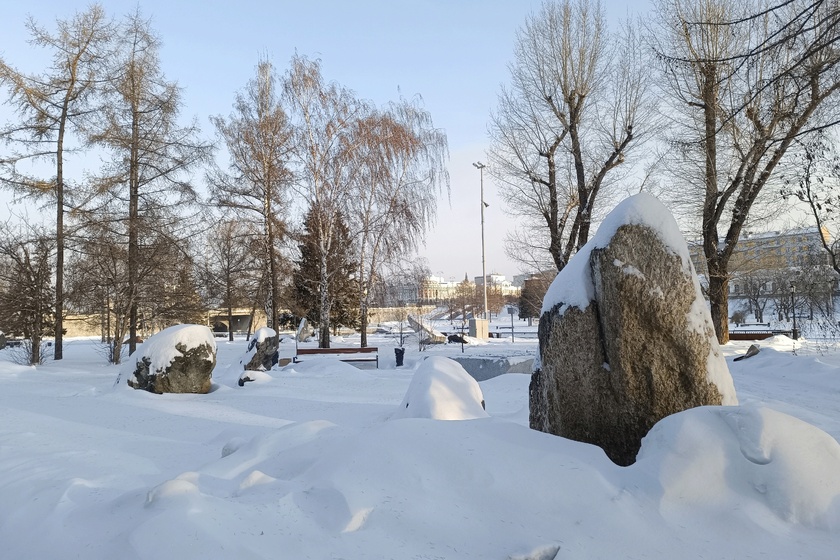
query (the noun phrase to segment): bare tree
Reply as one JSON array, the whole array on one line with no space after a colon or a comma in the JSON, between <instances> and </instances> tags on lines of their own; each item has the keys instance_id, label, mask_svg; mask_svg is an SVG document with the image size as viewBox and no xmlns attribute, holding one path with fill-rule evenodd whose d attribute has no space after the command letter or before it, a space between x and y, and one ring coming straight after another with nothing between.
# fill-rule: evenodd
<instances>
[{"instance_id":1,"label":"bare tree","mask_svg":"<svg viewBox=\"0 0 840 560\"><path fill-rule=\"evenodd\" d=\"M233 342L233 308L251 300L256 289L250 289L255 272L259 270L258 257L251 248L251 242L259 237L251 224L232 219L223 219L211 230L202 267L203 284L207 292L207 297L223 307L227 311L229 341Z\"/></svg>"},{"instance_id":2,"label":"bare tree","mask_svg":"<svg viewBox=\"0 0 840 560\"><path fill-rule=\"evenodd\" d=\"M38 199L47 198L56 205L55 231L56 237L55 280L55 333L54 360L63 358L65 211L73 207L72 184L65 176L64 157L84 144L80 130L96 107L96 92L102 78L102 69L113 28L100 4L93 4L85 12L77 13L71 20L58 20L55 31L46 30L30 18L27 23L32 44L50 50L53 64L42 74L28 75L14 68L0 57L0 83L8 87L10 94L8 101L15 109L21 120L0 131L0 137L16 149L1 159L0 183L10 186L21 195ZM54 175L46 178L37 175L34 170L29 171L25 164L43 160L50 162ZM70 136L74 131L76 140L74 149Z\"/></svg>"},{"instance_id":3,"label":"bare tree","mask_svg":"<svg viewBox=\"0 0 840 560\"><path fill-rule=\"evenodd\" d=\"M5 225L0 230L0 326L4 332L24 337L28 342L28 364L35 365L42 363L41 344L43 336L53 334L54 302L53 297L52 274L54 263L54 237L51 232L22 230L16 231Z\"/></svg>"},{"instance_id":4,"label":"bare tree","mask_svg":"<svg viewBox=\"0 0 840 560\"><path fill-rule=\"evenodd\" d=\"M828 3L818 6L808 0L792 0L773 7L759 1L734 4L725 0L663 0L658 4L659 24L651 35L664 71L663 76L672 99L674 114L684 116L676 122L684 130L671 139L690 160L698 157L702 165L691 178L702 219L703 249L707 265L711 313L719 342L728 342L728 302L729 264L743 228L763 190L777 173L777 167L796 138L831 122L829 106L835 104L840 83L840 52L833 48L814 49L814 44L833 44L840 35L840 13Z\"/></svg>"},{"instance_id":5,"label":"bare tree","mask_svg":"<svg viewBox=\"0 0 840 560\"><path fill-rule=\"evenodd\" d=\"M275 327L279 311L280 291L279 281L281 257L279 244L285 235L288 226L284 218L289 208L287 195L292 179L289 163L292 149L292 129L278 89L278 80L271 62L261 60L257 67L257 75L248 84L243 92L237 94L232 114L226 119L220 116L210 118L228 151L229 163L227 173L217 169L209 177L214 203L231 210L241 217L255 224L261 233L259 238L266 264L268 327Z\"/></svg>"},{"instance_id":6,"label":"bare tree","mask_svg":"<svg viewBox=\"0 0 840 560\"><path fill-rule=\"evenodd\" d=\"M177 122L182 99L177 84L166 80L162 72L159 57L160 41L138 11L126 18L119 30L117 54L112 56L108 87L109 100L90 139L112 153L112 159L99 180L100 191L105 195L127 201L127 250L129 355L136 347L138 321L138 294L141 259L141 228L155 228L160 225L153 221L168 215L163 211L169 204L183 211L197 197L188 172L197 165L207 161L212 147L198 139L199 131L195 122L183 127Z\"/></svg>"},{"instance_id":7,"label":"bare tree","mask_svg":"<svg viewBox=\"0 0 840 560\"><path fill-rule=\"evenodd\" d=\"M769 291L768 286L772 283L766 271L753 271L739 276L739 283L742 288L743 296L747 303L750 310L758 323L764 322L764 313L768 301Z\"/></svg>"},{"instance_id":8,"label":"bare tree","mask_svg":"<svg viewBox=\"0 0 840 560\"><path fill-rule=\"evenodd\" d=\"M285 95L295 132L296 191L305 206L305 211L312 211L316 218L310 230L317 242L320 310L317 314L320 320L319 347L328 348L330 344L330 318L332 299L329 289L331 276L341 272L330 268L329 255L335 250L334 245L338 240L335 225L344 208L360 168L358 164L362 138L355 134L358 121L368 113L369 105L357 99L351 91L335 83L324 82L319 62L295 55L285 81Z\"/></svg>"},{"instance_id":9,"label":"bare tree","mask_svg":"<svg viewBox=\"0 0 840 560\"><path fill-rule=\"evenodd\" d=\"M792 158L790 169L784 172L782 193L785 198L793 198L805 204L820 234L821 243L826 255L828 264L836 273L840 275L840 237L835 236L833 240L828 235L829 225L835 231L840 222L840 157L834 139L822 133L818 133L803 141L797 141L797 149Z\"/></svg>"},{"instance_id":10,"label":"bare tree","mask_svg":"<svg viewBox=\"0 0 840 560\"><path fill-rule=\"evenodd\" d=\"M124 231L116 231L116 224L122 224L117 213L112 220L105 219L100 209L96 221L86 224L84 236L76 240L68 260L67 279L68 283L67 298L68 305L80 313L99 313L103 341L108 347L108 361L112 363L120 363L123 338L127 330L127 321L129 313L126 264L127 260L127 248L124 243L115 243L114 238L118 239L124 235Z\"/></svg>"},{"instance_id":11,"label":"bare tree","mask_svg":"<svg viewBox=\"0 0 840 560\"><path fill-rule=\"evenodd\" d=\"M574 252L588 240L594 214L605 187L616 179L616 172L653 123L651 106L646 97L649 82L640 45L633 29L628 26L621 37L609 35L600 2L587 0L561 0L544 3L540 11L530 17L518 34L511 71L511 84L500 91L498 108L489 126L492 143L490 154L491 170L503 186L501 193L511 211L539 228L538 235L546 241L551 264L560 271ZM523 255L538 270L543 268L544 261L531 243L532 232L508 238L508 253L515 258Z\"/></svg>"},{"instance_id":12,"label":"bare tree","mask_svg":"<svg viewBox=\"0 0 840 560\"><path fill-rule=\"evenodd\" d=\"M368 309L378 280L392 264L413 252L422 241L426 230L434 219L438 194L445 188L448 193L449 177L445 166L447 155L447 140L444 132L434 127L430 114L414 101L402 100L391 104L381 111L374 111L358 121L358 128L354 131L362 145L351 196L346 198L347 214L352 216L354 243L359 266L356 276L360 298L361 347L367 346Z\"/></svg>"}]
</instances>

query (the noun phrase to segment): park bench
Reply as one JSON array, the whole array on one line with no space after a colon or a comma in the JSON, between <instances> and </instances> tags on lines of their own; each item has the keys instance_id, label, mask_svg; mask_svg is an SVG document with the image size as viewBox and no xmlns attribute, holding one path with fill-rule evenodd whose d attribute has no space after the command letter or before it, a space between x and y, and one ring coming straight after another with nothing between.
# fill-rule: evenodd
<instances>
[{"instance_id":1,"label":"park bench","mask_svg":"<svg viewBox=\"0 0 840 560\"><path fill-rule=\"evenodd\" d=\"M369 347L357 348L298 348L293 359L294 364L300 362L302 356L333 356L342 361L355 362L374 361L378 369L378 347Z\"/></svg>"},{"instance_id":2,"label":"park bench","mask_svg":"<svg viewBox=\"0 0 840 560\"><path fill-rule=\"evenodd\" d=\"M731 330L729 333L730 340L737 341L754 341L766 339L776 335L785 335L791 337L793 336L792 331L786 330L752 329L750 330Z\"/></svg>"}]
</instances>

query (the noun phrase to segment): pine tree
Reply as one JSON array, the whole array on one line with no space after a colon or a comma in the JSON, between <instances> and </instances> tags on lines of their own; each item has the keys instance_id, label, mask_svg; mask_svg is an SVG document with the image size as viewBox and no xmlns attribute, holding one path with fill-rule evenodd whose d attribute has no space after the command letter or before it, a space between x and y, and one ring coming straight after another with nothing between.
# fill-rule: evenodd
<instances>
[{"instance_id":1,"label":"pine tree","mask_svg":"<svg viewBox=\"0 0 840 560\"><path fill-rule=\"evenodd\" d=\"M356 327L359 321L357 304L356 284L352 277L356 264L350 251L349 231L343 218L339 214L332 223L333 249L327 256L327 290L330 328L341 326ZM304 230L299 239L300 259L293 273L294 287L292 296L296 313L307 318L312 324L320 324L322 304L321 297L320 251L321 243L318 232L324 230L317 222L322 219L318 212L311 209L304 218Z\"/></svg>"}]
</instances>

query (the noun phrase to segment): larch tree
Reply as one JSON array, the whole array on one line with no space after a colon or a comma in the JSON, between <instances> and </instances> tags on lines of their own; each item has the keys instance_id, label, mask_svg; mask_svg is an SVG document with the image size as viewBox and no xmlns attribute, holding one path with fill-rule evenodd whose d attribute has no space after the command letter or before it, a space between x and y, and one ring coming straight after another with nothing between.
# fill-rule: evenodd
<instances>
[{"instance_id":1,"label":"larch tree","mask_svg":"<svg viewBox=\"0 0 840 560\"><path fill-rule=\"evenodd\" d=\"M266 265L265 273L267 290L266 313L269 327L275 328L279 312L280 292L279 276L282 259L280 244L287 232L288 225L284 218L289 210L288 195L293 179L289 163L291 158L293 134L288 116L282 102L277 76L270 62L263 60L258 63L256 75L235 99L233 111L228 118L217 116L211 118L218 135L227 149L229 160L228 170L216 170L208 176L212 195L212 202L235 213L256 226L260 232L259 240Z\"/></svg>"},{"instance_id":2,"label":"larch tree","mask_svg":"<svg viewBox=\"0 0 840 560\"><path fill-rule=\"evenodd\" d=\"M797 138L833 123L840 82L840 54L835 45L840 36L840 13L832 3L795 0L774 4L759 1L736 4L727 0L663 0L658 3L658 24L650 34L663 70L663 83L670 97L678 132L671 137L672 145L681 150L687 160L700 161L700 166L684 168L701 215L703 247L708 273L708 290L712 317L719 343L728 342L728 289L731 260L742 231L766 186L779 176L780 163Z\"/></svg>"},{"instance_id":3,"label":"larch tree","mask_svg":"<svg viewBox=\"0 0 840 560\"><path fill-rule=\"evenodd\" d=\"M110 61L107 102L90 140L110 153L111 159L96 183L102 195L126 201L128 206L125 216L127 251L128 352L133 353L137 345L138 305L141 269L152 264L144 261L144 239L156 241L163 236L176 246L187 235L178 235L176 228L188 225L183 213L197 198L189 171L209 160L213 147L200 140L198 125L194 122L182 127L178 119L182 101L178 83L168 81L162 71L159 57L160 43L149 22L143 18L139 10L122 21L117 38L117 49ZM167 212L176 208L178 213Z\"/></svg>"},{"instance_id":4,"label":"larch tree","mask_svg":"<svg viewBox=\"0 0 840 560\"><path fill-rule=\"evenodd\" d=\"M559 0L544 3L538 12L529 17L517 35L513 61L510 65L511 84L502 88L490 126L490 170L502 186L500 192L512 214L522 218L530 230L509 236L506 250L512 258L540 271L547 265L561 270L574 252L588 240L593 220L605 188L615 181L629 154L653 128L655 119L648 93L650 83L641 46L632 27L626 26L622 33L611 34L607 27L602 6L597 0ZM545 242L546 252L529 242L536 237Z\"/></svg>"},{"instance_id":5,"label":"larch tree","mask_svg":"<svg viewBox=\"0 0 840 560\"><path fill-rule=\"evenodd\" d=\"M6 102L12 105L20 119L0 131L0 138L12 146L12 152L0 157L0 183L7 185L23 196L48 200L56 206L55 223L55 333L54 360L63 358L63 346L65 234L65 213L73 207L73 181L65 174L65 157L84 146L83 130L92 113L97 110L99 99L97 93L102 84L104 63L114 27L99 4L92 4L86 11L77 13L70 20L58 20L54 31L41 27L31 18L27 23L33 45L47 49L52 55L52 65L40 74L28 74L16 69L0 57L0 83L8 88L10 95ZM44 177L38 164L45 161L52 175Z\"/></svg>"}]
</instances>

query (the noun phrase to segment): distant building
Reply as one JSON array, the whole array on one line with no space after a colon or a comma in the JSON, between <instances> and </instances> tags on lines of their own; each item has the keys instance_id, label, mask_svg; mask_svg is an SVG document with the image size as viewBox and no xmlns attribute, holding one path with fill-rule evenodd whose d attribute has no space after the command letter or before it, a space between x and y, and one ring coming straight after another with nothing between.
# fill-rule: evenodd
<instances>
[{"instance_id":1,"label":"distant building","mask_svg":"<svg viewBox=\"0 0 840 560\"><path fill-rule=\"evenodd\" d=\"M789 280L781 281L784 276L808 267L825 268L828 264L828 257L823 246L823 240L830 242L829 232L826 228L818 229L814 227L786 231L746 232L738 241L729 264L730 281L729 286L729 294L735 296L744 293L747 279L753 282L756 277L762 277L767 279L764 291L771 293L788 289ZM690 256L696 271L702 278L708 274L701 241L689 244ZM777 277L777 281L773 282L772 277Z\"/></svg>"},{"instance_id":2,"label":"distant building","mask_svg":"<svg viewBox=\"0 0 840 560\"><path fill-rule=\"evenodd\" d=\"M824 227L821 231L816 228L804 228L785 232L775 231L757 233L747 232L739 239L732 257L729 268L732 273L741 273L759 270L772 270L787 269L818 264L827 264L827 256L822 245L822 240L830 241L828 230ZM701 241L689 244L691 259L697 272L702 275L706 275L706 264Z\"/></svg>"},{"instance_id":3,"label":"distant building","mask_svg":"<svg viewBox=\"0 0 840 560\"><path fill-rule=\"evenodd\" d=\"M454 299L456 296L458 286L460 283L453 280L447 280L442 277L434 276L427 276L421 283L419 291L419 300L423 302L439 302Z\"/></svg>"},{"instance_id":4,"label":"distant building","mask_svg":"<svg viewBox=\"0 0 840 560\"><path fill-rule=\"evenodd\" d=\"M503 296L518 296L521 291L521 286L516 286L512 282L507 280L505 276L495 273L487 274L488 288L495 288L500 289ZM476 276L474 282L477 288L483 287L483 282L484 278L481 276Z\"/></svg>"}]
</instances>

